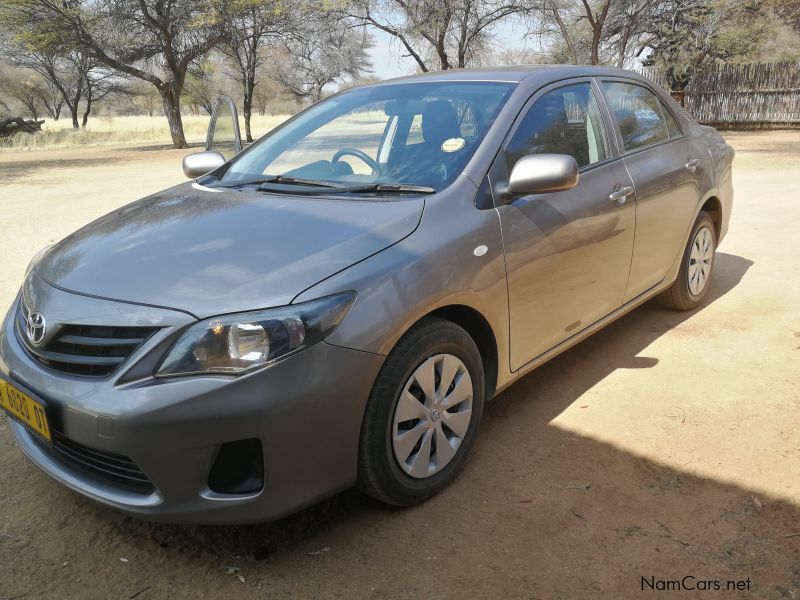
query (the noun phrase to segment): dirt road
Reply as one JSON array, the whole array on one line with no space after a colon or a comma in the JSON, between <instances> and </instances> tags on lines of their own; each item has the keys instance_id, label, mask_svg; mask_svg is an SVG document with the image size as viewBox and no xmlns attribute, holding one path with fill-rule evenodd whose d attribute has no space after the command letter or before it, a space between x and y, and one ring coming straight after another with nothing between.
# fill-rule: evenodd
<instances>
[{"instance_id":1,"label":"dirt road","mask_svg":"<svg viewBox=\"0 0 800 600\"><path fill-rule=\"evenodd\" d=\"M343 597L462 598L646 598L676 579L697 587L723 588L699 596L734 598L800 598L800 188L800 132L729 134L728 139L738 150L735 168L736 202L729 236L721 246L708 304L694 313L671 313L649 303L530 375L489 404L475 452L457 482L432 501L411 510L389 510L350 492L282 522L251 527L181 527L146 524L126 517L61 488L25 461L13 444L4 419L0 420L0 598L94 599ZM0 305L8 306L21 280L28 258L42 245L68 233L81 223L146 193L180 181L179 151L108 148L54 153L0 154L0 207L3 217L3 259L0 265Z\"/></svg>"}]
</instances>

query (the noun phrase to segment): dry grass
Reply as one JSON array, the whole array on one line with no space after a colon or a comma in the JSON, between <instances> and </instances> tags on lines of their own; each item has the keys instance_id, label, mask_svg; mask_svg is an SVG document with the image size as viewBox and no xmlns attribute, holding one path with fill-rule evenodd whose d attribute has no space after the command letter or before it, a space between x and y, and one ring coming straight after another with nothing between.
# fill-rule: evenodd
<instances>
[{"instance_id":1,"label":"dry grass","mask_svg":"<svg viewBox=\"0 0 800 600\"><path fill-rule=\"evenodd\" d=\"M127 116L115 117L91 117L85 130L74 130L69 119L62 118L58 121L46 121L41 132L34 135L21 133L1 141L0 149L9 151L64 148L82 146L111 144L172 142L165 116ZM204 141L209 120L208 116L184 115L183 122L186 139L191 143ZM253 115L251 125L254 137L258 138L285 120L289 115Z\"/></svg>"}]
</instances>

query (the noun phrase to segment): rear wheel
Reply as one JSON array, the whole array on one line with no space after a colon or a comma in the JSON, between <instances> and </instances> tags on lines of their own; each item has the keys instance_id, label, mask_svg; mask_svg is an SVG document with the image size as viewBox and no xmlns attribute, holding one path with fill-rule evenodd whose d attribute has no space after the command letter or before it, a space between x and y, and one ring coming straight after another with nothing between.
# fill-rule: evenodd
<instances>
[{"instance_id":1,"label":"rear wheel","mask_svg":"<svg viewBox=\"0 0 800 600\"><path fill-rule=\"evenodd\" d=\"M472 446L482 414L485 390L483 369L479 351L471 337L461 327L440 318L428 317L413 327L398 343L387 359L378 376L366 408L360 439L358 471L358 487L367 494L386 503L403 506L416 504L437 493L453 480Z\"/></svg>"},{"instance_id":2,"label":"rear wheel","mask_svg":"<svg viewBox=\"0 0 800 600\"><path fill-rule=\"evenodd\" d=\"M678 310L689 310L695 308L702 302L708 291L710 277L713 270L716 246L716 236L713 221L707 213L701 212L696 221L683 255L681 267L676 280L671 287L659 296L660 302L666 307Z\"/></svg>"}]
</instances>

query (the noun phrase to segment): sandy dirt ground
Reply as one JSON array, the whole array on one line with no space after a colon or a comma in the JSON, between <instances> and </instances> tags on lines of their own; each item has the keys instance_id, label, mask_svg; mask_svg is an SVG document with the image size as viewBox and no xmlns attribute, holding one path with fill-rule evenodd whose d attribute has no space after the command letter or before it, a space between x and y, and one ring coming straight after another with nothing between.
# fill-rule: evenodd
<instances>
[{"instance_id":1,"label":"sandy dirt ground","mask_svg":"<svg viewBox=\"0 0 800 600\"><path fill-rule=\"evenodd\" d=\"M735 166L736 201L729 234L720 248L708 303L692 313L675 313L647 304L518 382L489 404L473 455L455 484L426 504L407 510L388 509L350 492L275 524L241 527L183 527L147 524L124 516L62 488L25 461L14 446L4 418L0 419L0 598L95 599L354 597L451 598L644 598L649 597L800 598L800 187L800 132L732 133L726 136L738 151ZM43 153L0 154L0 203L4 236L0 266L0 305L8 306L36 249L113 208L181 180L178 150L126 147ZM641 583L684 579L699 588L719 582L723 591L656 593Z\"/></svg>"}]
</instances>

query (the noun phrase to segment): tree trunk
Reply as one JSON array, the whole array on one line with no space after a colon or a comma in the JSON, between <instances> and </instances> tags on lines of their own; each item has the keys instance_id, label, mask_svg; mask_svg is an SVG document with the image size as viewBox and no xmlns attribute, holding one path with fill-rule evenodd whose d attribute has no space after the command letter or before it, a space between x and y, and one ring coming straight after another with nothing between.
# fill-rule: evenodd
<instances>
[{"instance_id":1,"label":"tree trunk","mask_svg":"<svg viewBox=\"0 0 800 600\"><path fill-rule=\"evenodd\" d=\"M619 50L617 62L617 68L623 68L628 44L630 40L630 35L632 27L631 23L626 23L623 30L619 46Z\"/></svg>"},{"instance_id":2,"label":"tree trunk","mask_svg":"<svg viewBox=\"0 0 800 600\"><path fill-rule=\"evenodd\" d=\"M668 75L668 81L670 88L670 94L672 98L682 106L685 106L685 90L691 78L685 73L682 74L676 74Z\"/></svg>"},{"instance_id":3,"label":"tree trunk","mask_svg":"<svg viewBox=\"0 0 800 600\"><path fill-rule=\"evenodd\" d=\"M82 129L85 129L87 125L89 115L90 115L92 104L92 100L91 96L87 96L86 107L82 119L82 123L81 125Z\"/></svg>"},{"instance_id":4,"label":"tree trunk","mask_svg":"<svg viewBox=\"0 0 800 600\"><path fill-rule=\"evenodd\" d=\"M252 142L253 140L251 130L251 124L252 104L254 88L254 81L252 78L248 78L244 85L243 104L243 112L245 127L246 142Z\"/></svg>"},{"instance_id":5,"label":"tree trunk","mask_svg":"<svg viewBox=\"0 0 800 600\"><path fill-rule=\"evenodd\" d=\"M176 149L188 148L183 129L182 119L180 109L180 95L183 87L171 82L163 85L159 90L163 102L164 110L169 126L173 144Z\"/></svg>"},{"instance_id":6,"label":"tree trunk","mask_svg":"<svg viewBox=\"0 0 800 600\"><path fill-rule=\"evenodd\" d=\"M596 28L593 30L593 34L591 46L591 65L599 65L599 48L602 31L601 29Z\"/></svg>"},{"instance_id":7,"label":"tree trunk","mask_svg":"<svg viewBox=\"0 0 800 600\"><path fill-rule=\"evenodd\" d=\"M69 107L70 113L72 120L72 125L74 129L80 129L80 126L78 118L78 107L77 103Z\"/></svg>"}]
</instances>

